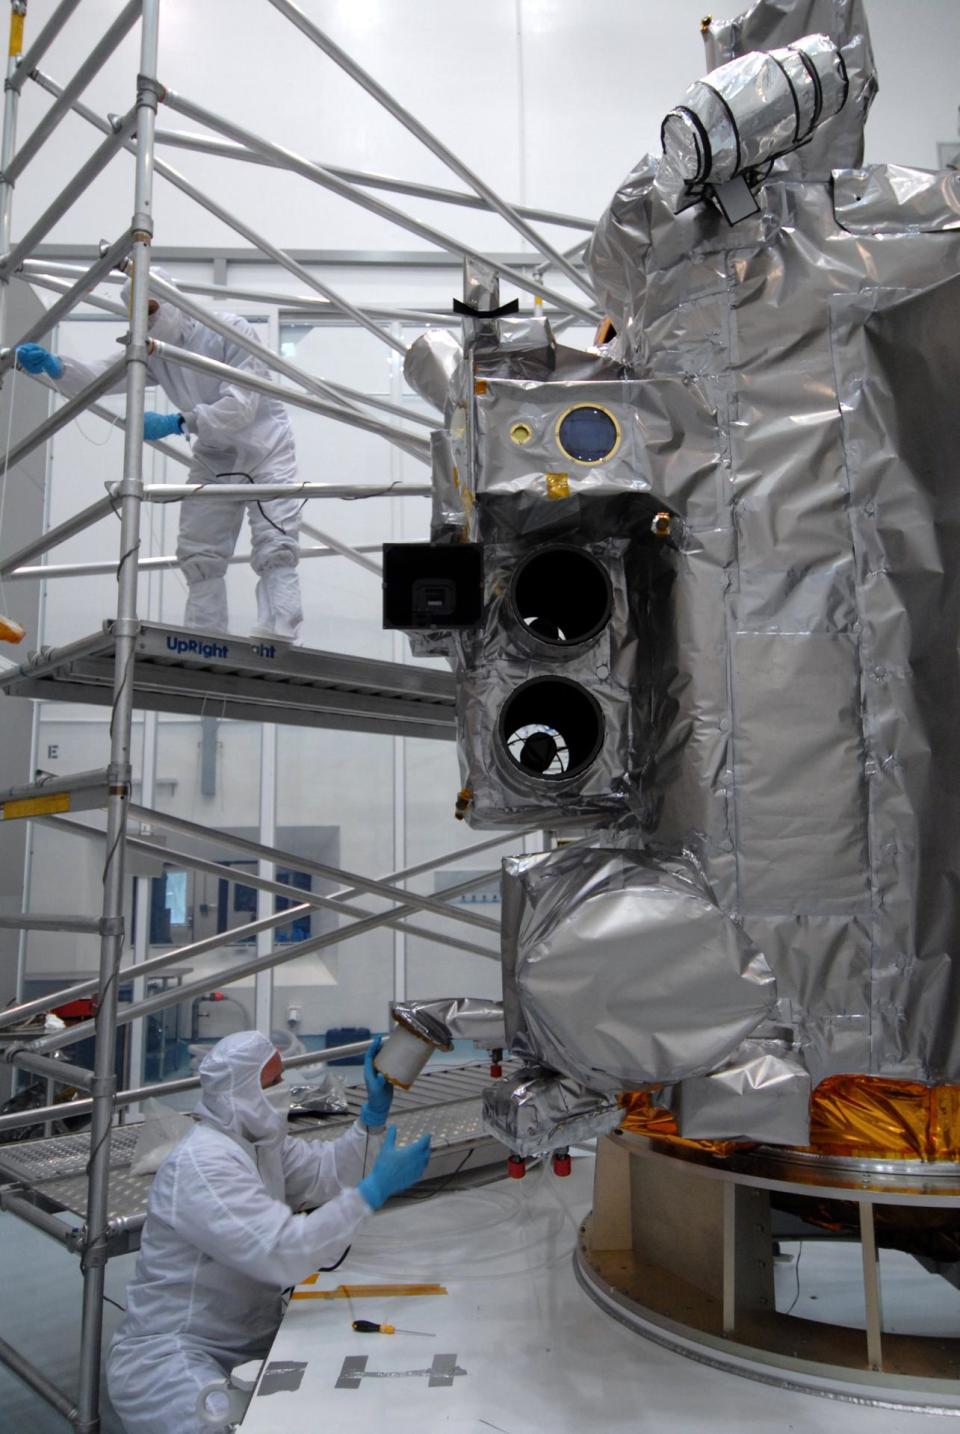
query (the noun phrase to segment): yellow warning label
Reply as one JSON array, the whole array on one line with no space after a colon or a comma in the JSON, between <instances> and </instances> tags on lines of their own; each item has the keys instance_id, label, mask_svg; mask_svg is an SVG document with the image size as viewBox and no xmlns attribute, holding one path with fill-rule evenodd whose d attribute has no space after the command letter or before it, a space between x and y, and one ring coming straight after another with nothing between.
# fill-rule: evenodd
<instances>
[{"instance_id":1,"label":"yellow warning label","mask_svg":"<svg viewBox=\"0 0 960 1434\"><path fill-rule=\"evenodd\" d=\"M55 793L48 795L7 801L0 804L0 819L5 820L19 819L68 811L70 810L71 800L69 793Z\"/></svg>"},{"instance_id":2,"label":"yellow warning label","mask_svg":"<svg viewBox=\"0 0 960 1434\"><path fill-rule=\"evenodd\" d=\"M22 54L23 46L25 15L22 10L14 8L11 13L9 56L14 57Z\"/></svg>"},{"instance_id":3,"label":"yellow warning label","mask_svg":"<svg viewBox=\"0 0 960 1434\"><path fill-rule=\"evenodd\" d=\"M549 472L545 474L547 497L552 500L569 498L570 494L569 475L563 472Z\"/></svg>"}]
</instances>

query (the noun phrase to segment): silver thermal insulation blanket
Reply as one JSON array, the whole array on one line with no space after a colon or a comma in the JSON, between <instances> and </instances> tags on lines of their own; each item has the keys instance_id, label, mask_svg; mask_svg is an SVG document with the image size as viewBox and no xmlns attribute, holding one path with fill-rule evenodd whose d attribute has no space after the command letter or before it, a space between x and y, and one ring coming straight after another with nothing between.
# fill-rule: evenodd
<instances>
[{"instance_id":1,"label":"silver thermal insulation blanket","mask_svg":"<svg viewBox=\"0 0 960 1434\"><path fill-rule=\"evenodd\" d=\"M504 882L504 1010L508 1038L535 1074L496 1096L489 1120L525 1151L557 1145L558 1080L587 1120L614 1091L658 1083L686 1136L805 1142L810 1087L832 1073L870 1073L930 1081L960 1081L960 658L960 175L862 163L862 127L877 84L861 0L758 0L742 16L706 27L708 86L693 86L687 110L719 92L745 122L751 166L729 183L754 192L756 213L729 224L707 182L680 173L669 124L665 158L643 158L617 191L587 250L587 262L616 339L584 353L559 345L546 322L499 318L493 276L473 276L464 291L482 312L465 320L463 357L430 339L409 362L448 419L434 443L434 539L483 546L482 620L475 629L430 635L430 651L446 653L458 679L458 744L467 821L479 828L576 821L593 835L569 849L508 861ZM800 68L822 88L816 124Z\"/></svg>"},{"instance_id":2,"label":"silver thermal insulation blanket","mask_svg":"<svg viewBox=\"0 0 960 1434\"><path fill-rule=\"evenodd\" d=\"M720 909L693 862L683 857L657 858L636 850L596 847L578 843L558 851L504 860L503 890L504 1017L510 1048L578 1081L591 1090L613 1092L705 1074L722 1064L776 1007L775 982L765 958L734 921Z\"/></svg>"},{"instance_id":3,"label":"silver thermal insulation blanket","mask_svg":"<svg viewBox=\"0 0 960 1434\"><path fill-rule=\"evenodd\" d=\"M489 1049L501 1048L506 1045L502 1002L487 998L461 996L410 1000L394 1003L392 1010L395 1020L400 1020L415 1032L424 1017L440 1022L448 1040L471 1039L479 1046Z\"/></svg>"},{"instance_id":4,"label":"silver thermal insulation blanket","mask_svg":"<svg viewBox=\"0 0 960 1434\"><path fill-rule=\"evenodd\" d=\"M746 1039L732 1058L714 1073L681 1081L676 1088L672 1103L680 1134L687 1139L729 1139L805 1146L809 1140L809 1104L812 1082L799 1054L781 1039Z\"/></svg>"},{"instance_id":5,"label":"silver thermal insulation blanket","mask_svg":"<svg viewBox=\"0 0 960 1434\"><path fill-rule=\"evenodd\" d=\"M615 1096L597 1094L571 1078L530 1066L487 1087L483 1094L482 1117L485 1129L515 1154L525 1158L546 1153L610 1133L620 1124L622 1112Z\"/></svg>"},{"instance_id":6,"label":"silver thermal insulation blanket","mask_svg":"<svg viewBox=\"0 0 960 1434\"><path fill-rule=\"evenodd\" d=\"M457 336L448 330L435 328L427 330L412 343L405 354L403 368L405 379L420 396L441 412L445 412L458 368L462 360L462 346Z\"/></svg>"},{"instance_id":7,"label":"silver thermal insulation blanket","mask_svg":"<svg viewBox=\"0 0 960 1434\"><path fill-rule=\"evenodd\" d=\"M834 37L846 57L854 101L804 148L783 159L758 193L760 212L731 228L707 202L675 214L658 187L658 161L646 157L627 178L597 227L587 258L629 372L653 384L696 383L718 417L720 473L693 493L677 494L655 470L653 484L684 523L672 596L677 655L672 723L663 741L655 839L693 851L719 904L764 953L776 977L780 1018L792 1027L813 1082L833 1072L862 1072L938 1081L960 1079L960 771L956 738L960 700L960 176L880 165L829 172L829 152L817 147L834 126L834 154L849 164L874 82L860 4L762 0L736 22L715 22L707 39L718 61L820 29Z\"/></svg>"},{"instance_id":8,"label":"silver thermal insulation blanket","mask_svg":"<svg viewBox=\"0 0 960 1434\"><path fill-rule=\"evenodd\" d=\"M719 184L771 162L807 142L817 127L839 114L849 96L849 82L842 54L826 35L807 35L791 46L769 51L756 51L729 61L689 88L681 103L665 117L662 128L663 158L658 182L661 189L673 195L676 181L682 194L708 182Z\"/></svg>"},{"instance_id":9,"label":"silver thermal insulation blanket","mask_svg":"<svg viewBox=\"0 0 960 1434\"><path fill-rule=\"evenodd\" d=\"M804 39L816 37L818 54L811 57L819 79L834 62L824 52L822 41L827 40L839 50L846 83L845 102L837 108L835 91L822 108L819 122L796 151L777 167L793 177L829 177L832 170L860 165L863 157L863 132L867 113L877 89L876 69L862 0L758 0L745 11L731 20L711 19L704 30L707 71L712 72L734 61L742 63L754 52L804 48ZM797 94L802 126L807 104L800 83ZM790 64L791 83L795 83L795 61ZM776 123L776 112L770 118Z\"/></svg>"}]
</instances>

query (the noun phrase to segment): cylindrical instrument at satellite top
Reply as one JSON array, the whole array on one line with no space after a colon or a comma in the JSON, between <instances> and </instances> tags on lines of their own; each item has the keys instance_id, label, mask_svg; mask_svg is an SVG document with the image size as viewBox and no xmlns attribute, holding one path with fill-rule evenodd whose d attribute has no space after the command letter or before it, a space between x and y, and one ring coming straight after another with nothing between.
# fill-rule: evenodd
<instances>
[{"instance_id":1,"label":"cylindrical instrument at satellite top","mask_svg":"<svg viewBox=\"0 0 960 1434\"><path fill-rule=\"evenodd\" d=\"M809 35L782 49L753 52L725 64L689 87L681 104L669 112L660 129L665 164L690 188L729 181L803 145L820 125L840 112L850 91L842 53L826 35Z\"/></svg>"}]
</instances>

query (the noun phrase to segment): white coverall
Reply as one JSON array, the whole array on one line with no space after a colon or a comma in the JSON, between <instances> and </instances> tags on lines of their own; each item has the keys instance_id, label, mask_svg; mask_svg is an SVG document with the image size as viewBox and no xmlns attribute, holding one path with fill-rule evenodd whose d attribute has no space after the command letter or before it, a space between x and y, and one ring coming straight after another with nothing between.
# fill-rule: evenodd
<instances>
[{"instance_id":1,"label":"white coverall","mask_svg":"<svg viewBox=\"0 0 960 1434\"><path fill-rule=\"evenodd\" d=\"M127 1313L111 1343L107 1359L108 1392L128 1434L211 1434L195 1413L198 1391L242 1363L266 1356L282 1316L284 1291L321 1266L334 1265L372 1208L354 1187L372 1167L383 1141L359 1123L331 1142L303 1140L286 1135L286 1114L272 1105L260 1083L261 1071L276 1052L268 1038L249 1030L226 1037L204 1057L199 1069L203 1093L194 1111L199 1123L160 1165L151 1190L135 1274L127 1289ZM307 1215L292 1212L302 1206L320 1206Z\"/></svg>"},{"instance_id":2,"label":"white coverall","mask_svg":"<svg viewBox=\"0 0 960 1434\"><path fill-rule=\"evenodd\" d=\"M299 641L303 613L297 572L300 501L293 497L247 502L197 498L182 502L177 555L188 586L184 625L218 633L229 630L225 576L227 561L234 552L246 506L251 530L252 567L258 575L257 594L258 619L254 634ZM189 483L293 483L297 481L295 446L288 414L281 401L152 355L147 360L148 383L160 384L193 436ZM250 354L163 299L149 321L149 336L268 378L270 370ZM118 357L119 353L91 364L60 354L65 370L56 385L71 398L98 377ZM257 339L256 329L240 316L224 313L217 316L246 336ZM121 392L127 380L122 372L110 391ZM173 278L157 267L154 272L172 284Z\"/></svg>"}]
</instances>

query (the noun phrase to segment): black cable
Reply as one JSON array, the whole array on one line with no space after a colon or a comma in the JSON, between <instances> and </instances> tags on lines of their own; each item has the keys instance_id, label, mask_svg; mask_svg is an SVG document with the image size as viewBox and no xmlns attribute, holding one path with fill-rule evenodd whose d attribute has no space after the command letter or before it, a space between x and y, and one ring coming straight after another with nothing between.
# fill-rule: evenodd
<instances>
[{"instance_id":1,"label":"black cable","mask_svg":"<svg viewBox=\"0 0 960 1434\"><path fill-rule=\"evenodd\" d=\"M119 955L111 972L99 993L97 1015L95 1019L95 1038L98 1042L103 1037L99 1027L101 1014L111 998L113 989L120 981ZM108 729L112 745L118 706L130 681L136 650L131 647L111 709ZM101 884L106 888L108 874L126 835L126 807L124 807L124 820L119 823L114 842L105 855ZM102 1147L113 1137L112 1116L97 1144L91 1146L85 1168L85 1174L89 1177L94 1163ZM80 1261L81 1273L86 1274L88 1267L88 1255L93 1250L103 1251L107 1248L108 1238L105 1229L84 1251ZM126 563L137 555L140 545L139 539L136 544L121 555L116 571L116 579L119 583L122 571Z\"/></svg>"},{"instance_id":2,"label":"black cable","mask_svg":"<svg viewBox=\"0 0 960 1434\"><path fill-rule=\"evenodd\" d=\"M318 1267L318 1273L324 1273L333 1272L340 1268L352 1249L352 1242L345 1250L339 1259L334 1265L327 1267ZM364 1126L365 1136L365 1140L362 1166L361 1181L366 1173L366 1167L368 1155L370 1133L368 1128Z\"/></svg>"},{"instance_id":3,"label":"black cable","mask_svg":"<svg viewBox=\"0 0 960 1434\"><path fill-rule=\"evenodd\" d=\"M103 1037L99 1027L102 1012L112 997L113 989L120 981L120 953L98 996L98 1008L95 1020L95 1040L99 1041ZM109 724L109 735L112 742L118 706L129 682L135 657L135 649L131 647L111 709ZM126 804L123 819L119 824L113 844L106 853L102 876L102 884L105 891L108 875L126 834ZM112 1116L96 1146L92 1144L84 1171L89 1178L93 1164L102 1147L113 1137ZM107 1236L105 1230L85 1251L80 1263L81 1272L86 1274L87 1256L91 1248L106 1249ZM123 565L137 550L133 549L122 556L117 571L117 580Z\"/></svg>"},{"instance_id":4,"label":"black cable","mask_svg":"<svg viewBox=\"0 0 960 1434\"><path fill-rule=\"evenodd\" d=\"M476 1152L473 1146L465 1155L462 1160L452 1172L444 1178L437 1186L426 1193L418 1195L414 1193L406 1194L401 1194L395 1198L415 1203L421 1203L431 1199L444 1192L452 1181L464 1168L471 1157Z\"/></svg>"},{"instance_id":5,"label":"black cable","mask_svg":"<svg viewBox=\"0 0 960 1434\"><path fill-rule=\"evenodd\" d=\"M219 479L238 477L245 479L252 485L256 485L256 479L248 473L243 471L229 471L214 475ZM288 536L286 530L272 519L264 510L263 503L259 500L255 500L262 517L277 531L283 536ZM298 518L308 500L304 499L294 516ZM278 501L276 499L266 501Z\"/></svg>"},{"instance_id":6,"label":"black cable","mask_svg":"<svg viewBox=\"0 0 960 1434\"><path fill-rule=\"evenodd\" d=\"M790 1315L798 1301L800 1294L800 1284L799 1269L804 1247L804 1243L802 1239L799 1243L799 1248L795 1264L796 1290L793 1300L784 1314Z\"/></svg>"},{"instance_id":7,"label":"black cable","mask_svg":"<svg viewBox=\"0 0 960 1434\"><path fill-rule=\"evenodd\" d=\"M106 1302L112 1305L124 1313L127 1312L126 1307L111 1298L104 1293L102 1297L105 1303Z\"/></svg>"},{"instance_id":8,"label":"black cable","mask_svg":"<svg viewBox=\"0 0 960 1434\"><path fill-rule=\"evenodd\" d=\"M353 1244L347 1246L344 1252L335 1264L327 1267L318 1267L318 1272L323 1273L332 1272L338 1270L349 1254Z\"/></svg>"},{"instance_id":9,"label":"black cable","mask_svg":"<svg viewBox=\"0 0 960 1434\"><path fill-rule=\"evenodd\" d=\"M364 494L344 495L341 501L363 501L389 495L393 489L399 486L400 480L395 480L386 487L371 494Z\"/></svg>"}]
</instances>

